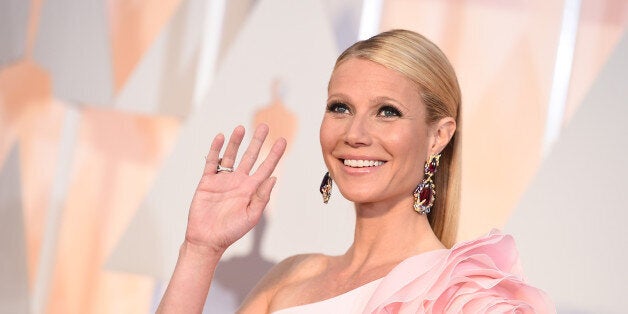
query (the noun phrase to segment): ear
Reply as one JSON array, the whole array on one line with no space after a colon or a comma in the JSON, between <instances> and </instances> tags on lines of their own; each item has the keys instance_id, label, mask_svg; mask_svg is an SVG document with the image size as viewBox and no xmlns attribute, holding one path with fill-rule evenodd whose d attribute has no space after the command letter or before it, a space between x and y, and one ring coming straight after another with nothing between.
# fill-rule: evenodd
<instances>
[{"instance_id":1,"label":"ear","mask_svg":"<svg viewBox=\"0 0 628 314\"><path fill-rule=\"evenodd\" d=\"M449 142L453 136L456 130L457 125L455 120L451 117L445 117L434 123L430 127L430 136L432 140L428 153L432 155L440 153L446 146Z\"/></svg>"}]
</instances>

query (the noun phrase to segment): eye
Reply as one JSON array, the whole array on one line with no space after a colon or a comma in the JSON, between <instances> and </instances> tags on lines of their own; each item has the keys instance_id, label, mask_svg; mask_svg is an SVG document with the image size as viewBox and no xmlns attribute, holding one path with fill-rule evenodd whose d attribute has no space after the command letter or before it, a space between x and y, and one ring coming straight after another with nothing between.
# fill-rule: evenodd
<instances>
[{"instance_id":1,"label":"eye","mask_svg":"<svg viewBox=\"0 0 628 314\"><path fill-rule=\"evenodd\" d=\"M385 105L381 107L378 112L378 116L389 117L401 117L402 115L400 111L396 108L390 105Z\"/></svg>"},{"instance_id":2,"label":"eye","mask_svg":"<svg viewBox=\"0 0 628 314\"><path fill-rule=\"evenodd\" d=\"M327 105L327 111L333 113L343 114L350 113L349 107L345 104L337 102L334 102Z\"/></svg>"}]
</instances>

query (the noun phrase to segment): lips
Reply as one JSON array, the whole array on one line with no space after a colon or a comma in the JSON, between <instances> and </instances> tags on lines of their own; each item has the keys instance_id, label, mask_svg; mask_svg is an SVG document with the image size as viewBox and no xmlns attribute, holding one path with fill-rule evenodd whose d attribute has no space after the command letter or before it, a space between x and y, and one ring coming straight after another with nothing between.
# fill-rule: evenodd
<instances>
[{"instance_id":1,"label":"lips","mask_svg":"<svg viewBox=\"0 0 628 314\"><path fill-rule=\"evenodd\" d=\"M372 160L352 159L344 159L343 162L345 166L348 166L354 168L375 167L383 165L386 162L379 160Z\"/></svg>"}]
</instances>

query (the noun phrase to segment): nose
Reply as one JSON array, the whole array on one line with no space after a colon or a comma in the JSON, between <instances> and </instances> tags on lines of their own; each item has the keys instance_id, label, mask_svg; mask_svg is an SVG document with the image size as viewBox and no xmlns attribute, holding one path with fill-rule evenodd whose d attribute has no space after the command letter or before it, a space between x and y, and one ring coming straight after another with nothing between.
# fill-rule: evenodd
<instances>
[{"instance_id":1,"label":"nose","mask_svg":"<svg viewBox=\"0 0 628 314\"><path fill-rule=\"evenodd\" d=\"M372 140L369 129L368 124L367 117L354 116L351 120L347 125L347 127L344 140L347 145L354 147L366 146L370 145Z\"/></svg>"}]
</instances>

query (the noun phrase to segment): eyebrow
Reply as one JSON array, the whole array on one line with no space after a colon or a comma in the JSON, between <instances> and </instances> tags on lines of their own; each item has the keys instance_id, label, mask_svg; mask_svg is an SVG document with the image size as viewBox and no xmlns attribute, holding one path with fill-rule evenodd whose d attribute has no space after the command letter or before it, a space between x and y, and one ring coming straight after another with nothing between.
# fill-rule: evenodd
<instances>
[{"instance_id":1,"label":"eyebrow","mask_svg":"<svg viewBox=\"0 0 628 314\"><path fill-rule=\"evenodd\" d=\"M343 99L350 100L350 96L349 98L346 94L340 93L334 93L336 94L332 94L328 95L327 100L328 100L332 98L338 98Z\"/></svg>"},{"instance_id":2,"label":"eyebrow","mask_svg":"<svg viewBox=\"0 0 628 314\"><path fill-rule=\"evenodd\" d=\"M403 103L393 98L392 98L385 96L379 96L375 98L374 101L379 104L382 103L393 103L402 107L406 110L409 110L409 107L408 107Z\"/></svg>"},{"instance_id":3,"label":"eyebrow","mask_svg":"<svg viewBox=\"0 0 628 314\"><path fill-rule=\"evenodd\" d=\"M385 96L378 96L373 99L370 100L370 105L377 105L383 103L390 103L398 105L402 107L406 110L410 110L410 108L403 103L393 98ZM331 100L329 99L337 98L341 101L349 103L352 103L351 99L352 98L347 95L343 93L336 93L328 96L327 101Z\"/></svg>"}]
</instances>

